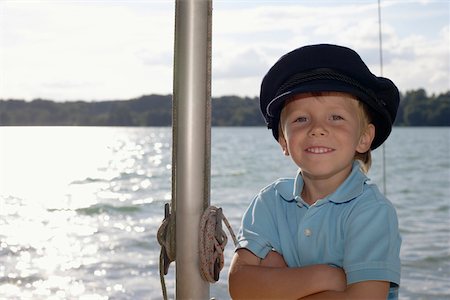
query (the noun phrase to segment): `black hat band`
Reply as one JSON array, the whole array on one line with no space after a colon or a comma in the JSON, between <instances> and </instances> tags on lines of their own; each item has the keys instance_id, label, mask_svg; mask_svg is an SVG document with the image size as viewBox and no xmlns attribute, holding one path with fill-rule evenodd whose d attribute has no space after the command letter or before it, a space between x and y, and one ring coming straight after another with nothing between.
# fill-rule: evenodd
<instances>
[{"instance_id":1,"label":"black hat band","mask_svg":"<svg viewBox=\"0 0 450 300\"><path fill-rule=\"evenodd\" d=\"M356 88L380 106L385 108L386 104L383 100L378 98L372 90L366 88L355 80L331 69L324 68L320 68L307 72L298 73L290 77L286 82L281 85L277 91L273 100L268 104L267 109L267 115L270 117L275 117L270 113L269 109L273 101L274 101L281 95L306 82L314 81L319 80L334 80L342 82Z\"/></svg>"}]
</instances>

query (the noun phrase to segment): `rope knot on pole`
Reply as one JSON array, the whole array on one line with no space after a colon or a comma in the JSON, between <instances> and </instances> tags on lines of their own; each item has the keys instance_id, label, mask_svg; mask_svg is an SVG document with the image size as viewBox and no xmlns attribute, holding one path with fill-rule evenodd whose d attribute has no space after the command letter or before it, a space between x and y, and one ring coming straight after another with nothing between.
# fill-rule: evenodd
<instances>
[{"instance_id":1,"label":"rope knot on pole","mask_svg":"<svg viewBox=\"0 0 450 300\"><path fill-rule=\"evenodd\" d=\"M204 212L200 221L200 239L199 243L200 259L200 272L203 279L211 283L218 282L220 273L224 265L224 250L228 240L226 232L222 229L222 221L227 227L236 246L237 240L231 226L223 213L222 208L218 208L214 206L209 206Z\"/></svg>"}]
</instances>

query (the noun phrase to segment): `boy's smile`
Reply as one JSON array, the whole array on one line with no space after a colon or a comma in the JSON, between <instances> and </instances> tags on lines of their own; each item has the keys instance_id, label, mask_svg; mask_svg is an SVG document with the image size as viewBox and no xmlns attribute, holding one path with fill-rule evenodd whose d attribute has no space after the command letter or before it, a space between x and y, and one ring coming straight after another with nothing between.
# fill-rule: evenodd
<instances>
[{"instance_id":1,"label":"boy's smile","mask_svg":"<svg viewBox=\"0 0 450 300\"><path fill-rule=\"evenodd\" d=\"M308 152L316 154L321 154L328 153L334 151L334 149L326 147L310 147L304 150L307 152Z\"/></svg>"},{"instance_id":2,"label":"boy's smile","mask_svg":"<svg viewBox=\"0 0 450 300\"><path fill-rule=\"evenodd\" d=\"M332 192L339 184L343 182L351 170L356 152L364 153L369 149L372 138L366 134L366 129L373 125L366 126L361 123L359 103L351 94L334 93L324 93L319 95L303 94L298 95L293 99L287 102L281 113L281 132L279 141L286 154L291 156L292 160L301 168L305 183L310 180L324 183L327 191Z\"/></svg>"}]
</instances>

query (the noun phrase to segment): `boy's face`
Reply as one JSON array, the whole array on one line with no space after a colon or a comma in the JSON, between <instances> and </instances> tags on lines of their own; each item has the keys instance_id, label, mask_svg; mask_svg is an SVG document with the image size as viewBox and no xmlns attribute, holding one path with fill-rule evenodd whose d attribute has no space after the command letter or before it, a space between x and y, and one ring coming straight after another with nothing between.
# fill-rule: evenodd
<instances>
[{"instance_id":1,"label":"boy's face","mask_svg":"<svg viewBox=\"0 0 450 300\"><path fill-rule=\"evenodd\" d=\"M345 178L351 170L355 152L363 153L369 150L376 130L372 124L363 127L360 115L362 113L357 101L352 95L341 93L325 93L317 97L310 94L300 94L286 103L281 113L279 142L285 154L291 156L293 160L301 169L303 175L318 179L326 179L335 176Z\"/></svg>"}]
</instances>

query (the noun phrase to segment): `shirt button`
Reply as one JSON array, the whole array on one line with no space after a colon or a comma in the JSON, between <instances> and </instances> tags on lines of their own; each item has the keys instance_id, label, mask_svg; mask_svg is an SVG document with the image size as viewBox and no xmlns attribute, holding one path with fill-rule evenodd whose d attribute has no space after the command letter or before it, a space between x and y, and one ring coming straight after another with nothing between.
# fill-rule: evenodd
<instances>
[{"instance_id":1,"label":"shirt button","mask_svg":"<svg viewBox=\"0 0 450 300\"><path fill-rule=\"evenodd\" d=\"M312 235L312 233L311 229L308 228L304 230L304 234L307 238L308 237Z\"/></svg>"}]
</instances>

